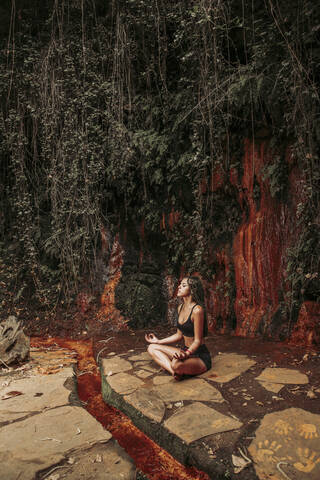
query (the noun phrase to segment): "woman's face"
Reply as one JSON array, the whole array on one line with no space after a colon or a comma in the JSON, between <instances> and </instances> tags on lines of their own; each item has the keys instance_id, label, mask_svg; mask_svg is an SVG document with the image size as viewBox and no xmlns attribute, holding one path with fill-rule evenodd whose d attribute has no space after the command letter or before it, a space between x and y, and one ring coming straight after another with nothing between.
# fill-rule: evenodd
<instances>
[{"instance_id":1,"label":"woman's face","mask_svg":"<svg viewBox=\"0 0 320 480\"><path fill-rule=\"evenodd\" d=\"M183 278L179 285L177 296L180 297L185 297L191 294L191 292L190 287L188 283L187 278Z\"/></svg>"}]
</instances>

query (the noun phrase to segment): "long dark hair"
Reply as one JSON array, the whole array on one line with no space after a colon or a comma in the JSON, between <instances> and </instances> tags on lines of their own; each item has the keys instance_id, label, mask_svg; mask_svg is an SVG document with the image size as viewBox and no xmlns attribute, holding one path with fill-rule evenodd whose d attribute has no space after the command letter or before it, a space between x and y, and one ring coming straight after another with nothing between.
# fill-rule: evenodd
<instances>
[{"instance_id":1,"label":"long dark hair","mask_svg":"<svg viewBox=\"0 0 320 480\"><path fill-rule=\"evenodd\" d=\"M205 298L203 286L201 281L199 277L195 276L186 276L187 282L190 288L191 295L192 299L196 304L201 306L203 308L204 312L204 326L203 335L207 337L208 331L207 318L205 304Z\"/></svg>"}]
</instances>

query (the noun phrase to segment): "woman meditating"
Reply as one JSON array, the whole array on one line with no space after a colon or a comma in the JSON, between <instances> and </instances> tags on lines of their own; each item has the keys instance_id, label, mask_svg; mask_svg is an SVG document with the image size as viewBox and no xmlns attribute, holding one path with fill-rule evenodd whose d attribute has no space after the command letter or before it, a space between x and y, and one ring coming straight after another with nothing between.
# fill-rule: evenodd
<instances>
[{"instance_id":1,"label":"woman meditating","mask_svg":"<svg viewBox=\"0 0 320 480\"><path fill-rule=\"evenodd\" d=\"M146 334L145 339L149 343L148 352L156 363L171 373L176 380L180 380L183 375L197 375L203 373L211 368L211 360L210 353L204 343L204 338L207 334L208 330L206 317L204 307L204 293L200 278L193 276L183 278L179 285L177 297L182 299L182 303L178 308L178 312L177 333L163 339L159 339L152 333ZM176 347L168 346L168 344L176 343L184 338L184 345L181 349Z\"/></svg>"}]
</instances>

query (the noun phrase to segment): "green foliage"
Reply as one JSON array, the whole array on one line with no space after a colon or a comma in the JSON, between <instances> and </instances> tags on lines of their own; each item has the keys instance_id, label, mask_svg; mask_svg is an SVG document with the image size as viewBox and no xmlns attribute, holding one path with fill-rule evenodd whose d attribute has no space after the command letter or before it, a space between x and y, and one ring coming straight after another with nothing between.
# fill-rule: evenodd
<instances>
[{"instance_id":1,"label":"green foliage","mask_svg":"<svg viewBox=\"0 0 320 480\"><path fill-rule=\"evenodd\" d=\"M272 163L268 164L264 167L262 176L263 180L268 180L269 189L270 189L271 196L283 201L287 200L286 199L288 184L288 176L289 170L287 160L284 155L281 155L275 152L272 156Z\"/></svg>"},{"instance_id":2,"label":"green foliage","mask_svg":"<svg viewBox=\"0 0 320 480\"><path fill-rule=\"evenodd\" d=\"M202 193L200 181L211 176L219 165L228 179L231 168L240 166L242 153L239 146L246 135L255 141L258 129L267 128L279 152L284 145L292 145L296 164L304 171L311 198L302 208L301 236L308 239L310 227L308 216L319 208L318 184L320 124L318 85L320 58L319 36L320 12L312 0L296 0L282 4L262 1L183 2L135 0L114 2L99 0L35 1L32 9L28 0L16 0L10 21L0 29L0 154L2 182L0 198L4 207L0 222L0 236L6 257L9 246L15 257L12 275L18 280L18 291L25 282L43 306L74 298L84 274L93 281L101 227L116 228L120 221L145 222L146 236L158 235L172 269L179 269L182 263L189 269L209 274L214 268L210 247L217 247L231 239L244 213L237 202L237 193L230 184ZM282 155L265 168L264 179L269 181L272 195L284 200L289 171ZM171 229L160 230L161 218L173 211L180 212L179 222ZM304 275L315 271L306 265L301 267ZM255 199L258 204L260 192L256 187Z\"/></svg>"}]
</instances>

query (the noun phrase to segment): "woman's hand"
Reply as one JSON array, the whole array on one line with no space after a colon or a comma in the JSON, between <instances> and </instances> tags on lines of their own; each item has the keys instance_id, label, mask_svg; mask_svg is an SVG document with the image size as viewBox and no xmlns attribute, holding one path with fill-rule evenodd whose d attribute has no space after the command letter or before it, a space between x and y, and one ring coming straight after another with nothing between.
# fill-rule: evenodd
<instances>
[{"instance_id":1,"label":"woman's hand","mask_svg":"<svg viewBox=\"0 0 320 480\"><path fill-rule=\"evenodd\" d=\"M173 356L174 358L182 361L185 360L190 357L190 355L189 351L185 351L181 349L180 351L173 354Z\"/></svg>"},{"instance_id":2,"label":"woman's hand","mask_svg":"<svg viewBox=\"0 0 320 480\"><path fill-rule=\"evenodd\" d=\"M149 343L155 344L159 342L159 339L152 333L150 333L145 335L145 340Z\"/></svg>"}]
</instances>

